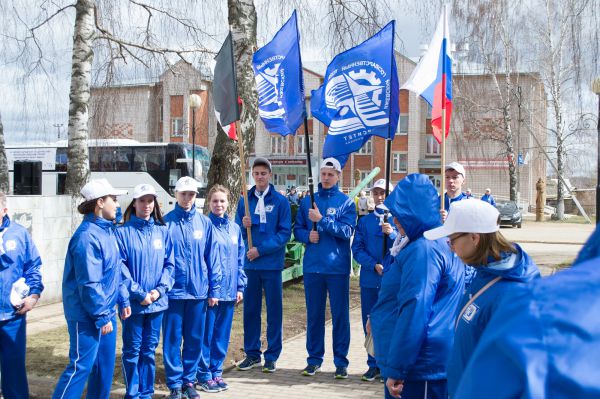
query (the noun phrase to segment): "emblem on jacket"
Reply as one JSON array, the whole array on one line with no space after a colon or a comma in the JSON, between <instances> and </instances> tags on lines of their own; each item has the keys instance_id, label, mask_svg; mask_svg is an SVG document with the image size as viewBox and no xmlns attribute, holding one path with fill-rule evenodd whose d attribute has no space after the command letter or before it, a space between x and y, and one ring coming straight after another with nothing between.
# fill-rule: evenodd
<instances>
[{"instance_id":1,"label":"emblem on jacket","mask_svg":"<svg viewBox=\"0 0 600 399\"><path fill-rule=\"evenodd\" d=\"M194 239L202 239L203 235L203 231L201 230L195 230L193 234Z\"/></svg>"},{"instance_id":2,"label":"emblem on jacket","mask_svg":"<svg viewBox=\"0 0 600 399\"><path fill-rule=\"evenodd\" d=\"M157 250L162 249L162 240L160 239L155 239L153 242L153 248Z\"/></svg>"},{"instance_id":3,"label":"emblem on jacket","mask_svg":"<svg viewBox=\"0 0 600 399\"><path fill-rule=\"evenodd\" d=\"M11 251L16 249L16 242L13 240L7 240L5 243L5 247L6 251Z\"/></svg>"},{"instance_id":4,"label":"emblem on jacket","mask_svg":"<svg viewBox=\"0 0 600 399\"><path fill-rule=\"evenodd\" d=\"M327 209L326 213L328 216L335 215L336 213L336 208L335 208L332 207Z\"/></svg>"},{"instance_id":5,"label":"emblem on jacket","mask_svg":"<svg viewBox=\"0 0 600 399\"><path fill-rule=\"evenodd\" d=\"M265 206L265 210L267 213L271 213L274 209L276 207L272 204L270 204Z\"/></svg>"},{"instance_id":6,"label":"emblem on jacket","mask_svg":"<svg viewBox=\"0 0 600 399\"><path fill-rule=\"evenodd\" d=\"M473 320L473 319L479 308L476 304L472 303L474 304L469 305L464 313L462 318L468 323Z\"/></svg>"}]
</instances>

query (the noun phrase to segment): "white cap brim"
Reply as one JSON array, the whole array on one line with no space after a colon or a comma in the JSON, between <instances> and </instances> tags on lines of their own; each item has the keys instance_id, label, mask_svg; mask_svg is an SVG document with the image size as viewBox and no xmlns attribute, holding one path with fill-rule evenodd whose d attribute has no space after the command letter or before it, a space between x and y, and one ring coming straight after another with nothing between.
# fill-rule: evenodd
<instances>
[{"instance_id":1,"label":"white cap brim","mask_svg":"<svg viewBox=\"0 0 600 399\"><path fill-rule=\"evenodd\" d=\"M424 232L423 234L426 239L431 240L436 240L440 238L446 237L454 233L456 233L446 226L448 225L443 225L443 226L438 227Z\"/></svg>"}]
</instances>

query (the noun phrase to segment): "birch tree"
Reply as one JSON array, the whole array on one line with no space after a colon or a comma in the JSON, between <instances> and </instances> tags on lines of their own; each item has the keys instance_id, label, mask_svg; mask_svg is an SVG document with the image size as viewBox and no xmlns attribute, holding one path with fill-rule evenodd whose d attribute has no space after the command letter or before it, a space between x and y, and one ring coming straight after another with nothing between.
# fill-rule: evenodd
<instances>
[{"instance_id":1,"label":"birch tree","mask_svg":"<svg viewBox=\"0 0 600 399\"><path fill-rule=\"evenodd\" d=\"M562 179L566 178L566 165L569 149L569 140L580 133L580 129L567 129L569 114L575 107L569 107L569 99L574 100L573 96L569 96L568 91L577 91L578 87L577 83L581 68L580 38L575 32L581 28L581 20L585 12L591 11L591 7L597 6L597 2L586 0L570 0L558 2L553 0L543 0L543 12L539 18L532 21L533 35L536 45L536 51L534 63L541 73L541 80L547 91L551 115L550 122L547 128L554 142L550 148L556 157L557 191L556 202L556 215L558 219L564 219L565 206L564 208L565 189Z\"/></svg>"},{"instance_id":2,"label":"birch tree","mask_svg":"<svg viewBox=\"0 0 600 399\"><path fill-rule=\"evenodd\" d=\"M5 145L4 130L3 128L1 114L0 115L0 191L5 193L9 193L9 178L8 167L5 149Z\"/></svg>"},{"instance_id":3,"label":"birch tree","mask_svg":"<svg viewBox=\"0 0 600 399\"><path fill-rule=\"evenodd\" d=\"M239 126L242 136L246 155L253 151L256 133L256 124L258 112L258 96L255 88L252 64L252 56L257 44L256 38L257 32L257 15L253 0L228 0L228 21L232 35L234 51L234 56L238 93L243 103ZM241 189L241 166L238 145L225 134L219 125L208 175L208 186L218 183L223 185L231 191L231 209L236 209Z\"/></svg>"},{"instance_id":4,"label":"birch tree","mask_svg":"<svg viewBox=\"0 0 600 399\"><path fill-rule=\"evenodd\" d=\"M23 49L18 56L23 62L25 75L37 69L45 72L49 61L42 52L42 41L52 41L52 37L41 37L40 31L64 14L75 10L73 36L68 132L68 165L66 183L66 192L76 196L89 177L89 167L87 142L89 135L89 107L93 68L106 74L105 81L110 82L113 73L120 67L126 66L130 63L137 64L149 69L154 65L168 68L180 59L190 62L205 54L213 53L202 44L202 39L208 36L196 21L187 16L186 9L198 6L196 2L181 0L173 6L168 0L149 3L140 0L77 0L73 2L43 2L39 16L26 29L26 33L22 38L17 35L7 37ZM15 14L15 19L26 22L27 18L21 15L28 12L16 6L9 10Z\"/></svg>"}]
</instances>

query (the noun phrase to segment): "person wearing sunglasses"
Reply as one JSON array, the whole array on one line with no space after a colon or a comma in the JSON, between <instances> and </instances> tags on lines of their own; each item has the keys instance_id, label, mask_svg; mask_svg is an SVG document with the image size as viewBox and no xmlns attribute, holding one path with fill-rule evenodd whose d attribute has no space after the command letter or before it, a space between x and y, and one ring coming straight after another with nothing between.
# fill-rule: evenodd
<instances>
[{"instance_id":1,"label":"person wearing sunglasses","mask_svg":"<svg viewBox=\"0 0 600 399\"><path fill-rule=\"evenodd\" d=\"M508 241L499 230L499 211L494 207L485 201L460 201L452 205L452 209L444 225L425 232L424 237L430 240L437 240L447 236L448 244L454 253L467 265L473 266L477 271L459 307L460 311L454 324L455 336L448 366L448 387L450 396L454 397L460 379L487 324L497 308L497 304L505 297L513 295L531 281L540 277L540 273L534 262L519 245Z\"/></svg>"}]
</instances>

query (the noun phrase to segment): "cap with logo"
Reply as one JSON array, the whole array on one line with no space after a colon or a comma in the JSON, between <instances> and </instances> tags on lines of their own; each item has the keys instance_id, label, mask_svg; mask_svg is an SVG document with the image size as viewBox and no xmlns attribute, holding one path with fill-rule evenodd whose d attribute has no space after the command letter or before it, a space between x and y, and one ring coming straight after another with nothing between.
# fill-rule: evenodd
<instances>
[{"instance_id":1,"label":"cap with logo","mask_svg":"<svg viewBox=\"0 0 600 399\"><path fill-rule=\"evenodd\" d=\"M193 178L189 176L184 176L179 179L176 183L175 190L175 192L183 192L187 191L196 192L197 194L198 186L198 182Z\"/></svg>"},{"instance_id":2,"label":"cap with logo","mask_svg":"<svg viewBox=\"0 0 600 399\"><path fill-rule=\"evenodd\" d=\"M120 190L116 189L109 183L107 179L104 178L100 179L94 179L85 184L79 193L84 197L85 201L89 201L104 197L110 195L120 195L127 194L127 190Z\"/></svg>"},{"instance_id":3,"label":"cap with logo","mask_svg":"<svg viewBox=\"0 0 600 399\"><path fill-rule=\"evenodd\" d=\"M464 177L466 176L465 170L463 166L459 163L457 162L453 162L451 163L446 165L445 167L445 171L452 169L459 173L460 174Z\"/></svg>"},{"instance_id":4,"label":"cap with logo","mask_svg":"<svg viewBox=\"0 0 600 399\"><path fill-rule=\"evenodd\" d=\"M452 203L446 220L443 226L429 230L424 233L425 238L432 240L451 235L455 233L491 233L499 230L498 221L499 211L493 206L487 202L473 199L466 199L468 200L458 201Z\"/></svg>"},{"instance_id":5,"label":"cap with logo","mask_svg":"<svg viewBox=\"0 0 600 399\"><path fill-rule=\"evenodd\" d=\"M379 188L385 190L386 184L386 180L384 179L378 179L373 185L370 190L371 191L372 191L376 188ZM394 187L391 183L388 183L389 191L389 192L393 191Z\"/></svg>"},{"instance_id":6,"label":"cap with logo","mask_svg":"<svg viewBox=\"0 0 600 399\"><path fill-rule=\"evenodd\" d=\"M148 184L140 184L136 186L135 185L133 192L133 197L134 199L138 199L146 195L153 195L156 199L157 195L155 188L152 185Z\"/></svg>"},{"instance_id":7,"label":"cap with logo","mask_svg":"<svg viewBox=\"0 0 600 399\"><path fill-rule=\"evenodd\" d=\"M326 168L330 168L335 170L339 172L343 171L342 170L341 166L338 160L332 157L323 160L321 164L321 169Z\"/></svg>"},{"instance_id":8,"label":"cap with logo","mask_svg":"<svg viewBox=\"0 0 600 399\"><path fill-rule=\"evenodd\" d=\"M263 157L258 157L253 160L252 168L253 168L257 166L264 166L268 168L270 172L271 170L272 172L271 164L268 159L267 159Z\"/></svg>"}]
</instances>

